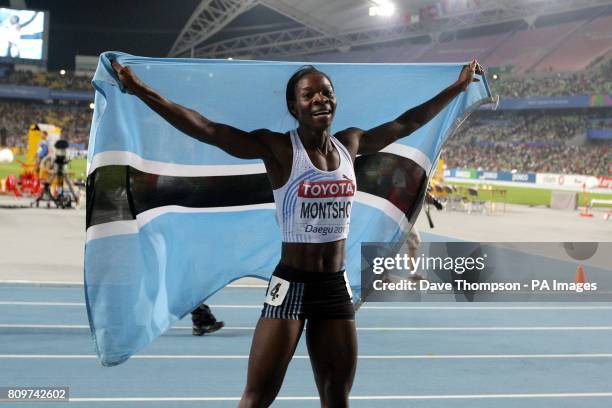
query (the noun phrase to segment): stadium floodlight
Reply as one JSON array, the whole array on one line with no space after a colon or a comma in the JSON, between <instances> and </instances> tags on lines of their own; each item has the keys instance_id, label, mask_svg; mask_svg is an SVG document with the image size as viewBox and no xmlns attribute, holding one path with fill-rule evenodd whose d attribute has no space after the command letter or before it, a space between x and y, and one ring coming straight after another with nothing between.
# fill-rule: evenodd
<instances>
[{"instance_id":1,"label":"stadium floodlight","mask_svg":"<svg viewBox=\"0 0 612 408\"><path fill-rule=\"evenodd\" d=\"M0 163L6 164L7 163L12 163L14 159L14 155L12 151L10 149L6 148L1 150L0 151Z\"/></svg>"},{"instance_id":2,"label":"stadium floodlight","mask_svg":"<svg viewBox=\"0 0 612 408\"><path fill-rule=\"evenodd\" d=\"M375 4L369 8L369 16L392 16L395 12L395 5L389 0L371 0Z\"/></svg>"}]
</instances>

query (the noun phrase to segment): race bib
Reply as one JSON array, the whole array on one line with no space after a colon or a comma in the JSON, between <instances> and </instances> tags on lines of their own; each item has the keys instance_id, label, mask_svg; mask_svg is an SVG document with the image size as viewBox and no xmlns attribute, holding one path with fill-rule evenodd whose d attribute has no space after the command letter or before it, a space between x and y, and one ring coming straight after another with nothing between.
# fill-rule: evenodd
<instances>
[{"instance_id":1,"label":"race bib","mask_svg":"<svg viewBox=\"0 0 612 408\"><path fill-rule=\"evenodd\" d=\"M268 288L266 296L265 303L266 303L272 306L278 306L282 304L285 298L289 288L290 282L276 276L272 276Z\"/></svg>"}]
</instances>

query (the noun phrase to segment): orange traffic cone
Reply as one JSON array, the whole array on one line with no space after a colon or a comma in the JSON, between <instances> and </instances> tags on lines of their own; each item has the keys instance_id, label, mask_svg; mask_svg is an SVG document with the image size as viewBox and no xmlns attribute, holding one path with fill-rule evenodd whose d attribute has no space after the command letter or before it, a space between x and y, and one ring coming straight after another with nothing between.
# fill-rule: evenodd
<instances>
[{"instance_id":1,"label":"orange traffic cone","mask_svg":"<svg viewBox=\"0 0 612 408\"><path fill-rule=\"evenodd\" d=\"M586 281L585 273L584 268L581 264L577 269L576 272L575 279L575 283L579 283L584 284Z\"/></svg>"}]
</instances>

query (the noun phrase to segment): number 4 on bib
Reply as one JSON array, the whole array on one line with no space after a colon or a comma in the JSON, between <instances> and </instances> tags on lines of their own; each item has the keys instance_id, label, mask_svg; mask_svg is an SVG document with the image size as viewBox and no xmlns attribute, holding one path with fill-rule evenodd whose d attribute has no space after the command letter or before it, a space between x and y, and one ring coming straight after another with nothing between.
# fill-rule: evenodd
<instances>
[{"instance_id":1,"label":"number 4 on bib","mask_svg":"<svg viewBox=\"0 0 612 408\"><path fill-rule=\"evenodd\" d=\"M272 276L269 284L268 289L266 296L265 303L266 303L272 306L278 306L282 304L287 293L289 288L290 282L275 276Z\"/></svg>"}]
</instances>

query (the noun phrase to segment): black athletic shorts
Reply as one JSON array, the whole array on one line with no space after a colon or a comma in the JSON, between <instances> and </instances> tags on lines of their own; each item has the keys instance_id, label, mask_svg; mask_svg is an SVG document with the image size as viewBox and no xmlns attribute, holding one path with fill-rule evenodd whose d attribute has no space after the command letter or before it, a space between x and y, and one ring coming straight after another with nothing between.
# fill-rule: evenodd
<instances>
[{"instance_id":1,"label":"black athletic shorts","mask_svg":"<svg viewBox=\"0 0 612 408\"><path fill-rule=\"evenodd\" d=\"M344 271L329 273L321 273L305 271L289 267L279 263L272 275L267 289L265 301L261 316L266 318L299 320L310 319L338 319L353 320L355 315L354 308L351 300L352 294Z\"/></svg>"}]
</instances>

